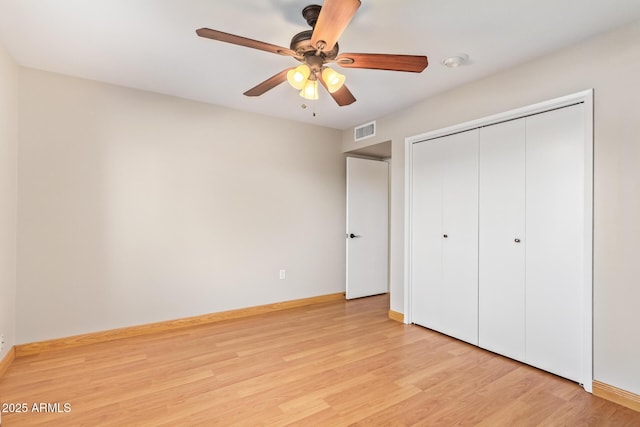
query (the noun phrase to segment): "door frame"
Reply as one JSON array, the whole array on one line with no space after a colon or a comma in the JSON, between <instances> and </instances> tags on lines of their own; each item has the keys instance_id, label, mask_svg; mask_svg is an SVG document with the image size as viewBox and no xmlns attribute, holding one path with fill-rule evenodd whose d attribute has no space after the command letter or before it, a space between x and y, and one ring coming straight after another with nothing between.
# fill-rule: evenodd
<instances>
[{"instance_id":1,"label":"door frame","mask_svg":"<svg viewBox=\"0 0 640 427\"><path fill-rule=\"evenodd\" d=\"M582 385L587 392L592 392L593 374L593 88L583 91L515 109L448 127L405 138L405 164L404 209L404 264L403 268L404 284L404 323L408 324L412 323L412 250L412 181L413 145L419 142L519 118L580 103L584 103L584 250L583 291L581 296L582 302L582 364L581 369Z\"/></svg>"}]
</instances>

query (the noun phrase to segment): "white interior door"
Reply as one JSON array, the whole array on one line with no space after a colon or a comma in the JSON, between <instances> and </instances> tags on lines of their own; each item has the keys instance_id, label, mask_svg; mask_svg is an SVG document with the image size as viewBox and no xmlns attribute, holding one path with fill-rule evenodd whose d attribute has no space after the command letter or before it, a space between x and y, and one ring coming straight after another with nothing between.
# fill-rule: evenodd
<instances>
[{"instance_id":1,"label":"white interior door","mask_svg":"<svg viewBox=\"0 0 640 427\"><path fill-rule=\"evenodd\" d=\"M525 157L525 119L519 119L482 128L480 132L479 211L479 346L521 361L525 359Z\"/></svg>"},{"instance_id":2,"label":"white interior door","mask_svg":"<svg viewBox=\"0 0 640 427\"><path fill-rule=\"evenodd\" d=\"M388 291L388 235L389 171L388 162L348 157L347 162L347 175L346 262L346 298L349 299L385 293Z\"/></svg>"}]
</instances>

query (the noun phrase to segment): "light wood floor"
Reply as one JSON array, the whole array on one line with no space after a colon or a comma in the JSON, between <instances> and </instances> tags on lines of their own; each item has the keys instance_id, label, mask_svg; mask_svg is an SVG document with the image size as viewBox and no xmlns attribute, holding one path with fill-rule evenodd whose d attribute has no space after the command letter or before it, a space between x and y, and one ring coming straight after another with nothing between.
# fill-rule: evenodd
<instances>
[{"instance_id":1,"label":"light wood floor","mask_svg":"<svg viewBox=\"0 0 640 427\"><path fill-rule=\"evenodd\" d=\"M592 396L573 383L420 327L401 324L387 319L388 301L387 295L345 302L334 302L193 328L18 358L0 381L0 400L5 403L46 403L69 403L70 413L28 413L2 414L2 427L43 425L66 426L245 426L268 425L335 426L347 425L386 426L482 425L487 426L640 426L640 413Z\"/></svg>"}]
</instances>

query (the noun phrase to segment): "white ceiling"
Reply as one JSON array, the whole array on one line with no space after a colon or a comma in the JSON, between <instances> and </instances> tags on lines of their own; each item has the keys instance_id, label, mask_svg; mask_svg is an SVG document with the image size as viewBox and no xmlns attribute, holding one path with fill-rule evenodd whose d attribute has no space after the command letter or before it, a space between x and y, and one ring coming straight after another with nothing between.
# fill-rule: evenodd
<instances>
[{"instance_id":1,"label":"white ceiling","mask_svg":"<svg viewBox=\"0 0 640 427\"><path fill-rule=\"evenodd\" d=\"M166 94L228 107L341 129L346 129L415 103L421 99L523 62L640 18L640 0L362 0L362 6L340 40L340 52L423 54L429 57L430 66L422 74L356 69L340 69L358 102L339 108L327 93L321 92L319 101L304 101L296 91L285 83L257 98L244 97L243 92L283 69L298 63L292 58L197 37L194 29L207 27L287 47L293 34L309 29L300 11L314 0L0 0L0 41L20 65ZM457 69L448 69L440 64L445 57L460 53L469 54L471 63Z\"/></svg>"}]
</instances>

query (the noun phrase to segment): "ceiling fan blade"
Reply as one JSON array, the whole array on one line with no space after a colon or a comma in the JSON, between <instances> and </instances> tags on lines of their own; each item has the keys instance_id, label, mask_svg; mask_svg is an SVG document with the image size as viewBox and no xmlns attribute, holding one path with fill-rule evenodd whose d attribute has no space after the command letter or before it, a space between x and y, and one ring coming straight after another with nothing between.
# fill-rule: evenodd
<instances>
[{"instance_id":1,"label":"ceiling fan blade","mask_svg":"<svg viewBox=\"0 0 640 427\"><path fill-rule=\"evenodd\" d=\"M323 4L312 34L311 43L312 47L317 47L319 41L323 41L326 45L322 50L331 51L341 35L352 19L361 4L360 0L325 0Z\"/></svg>"},{"instance_id":2,"label":"ceiling fan blade","mask_svg":"<svg viewBox=\"0 0 640 427\"><path fill-rule=\"evenodd\" d=\"M288 71L294 69L294 67L290 67L276 74L259 84L245 92L244 95L249 96L259 96L272 89L287 80L287 75Z\"/></svg>"},{"instance_id":3,"label":"ceiling fan blade","mask_svg":"<svg viewBox=\"0 0 640 427\"><path fill-rule=\"evenodd\" d=\"M376 69L383 70L411 72L420 73L428 66L428 60L426 56L406 55L384 54L352 53L339 54L335 61L339 65L346 68Z\"/></svg>"},{"instance_id":4,"label":"ceiling fan blade","mask_svg":"<svg viewBox=\"0 0 640 427\"><path fill-rule=\"evenodd\" d=\"M322 79L322 73L317 73L318 79L325 88L336 102L340 106L345 106L354 103L356 99L346 86L345 84L339 89L333 93L329 92L326 82Z\"/></svg>"},{"instance_id":5,"label":"ceiling fan blade","mask_svg":"<svg viewBox=\"0 0 640 427\"><path fill-rule=\"evenodd\" d=\"M220 31L207 28L201 28L196 30L198 36L228 43L247 47L287 56L292 56L296 58L297 54L291 50L287 48L259 41L248 38L227 33Z\"/></svg>"}]
</instances>

